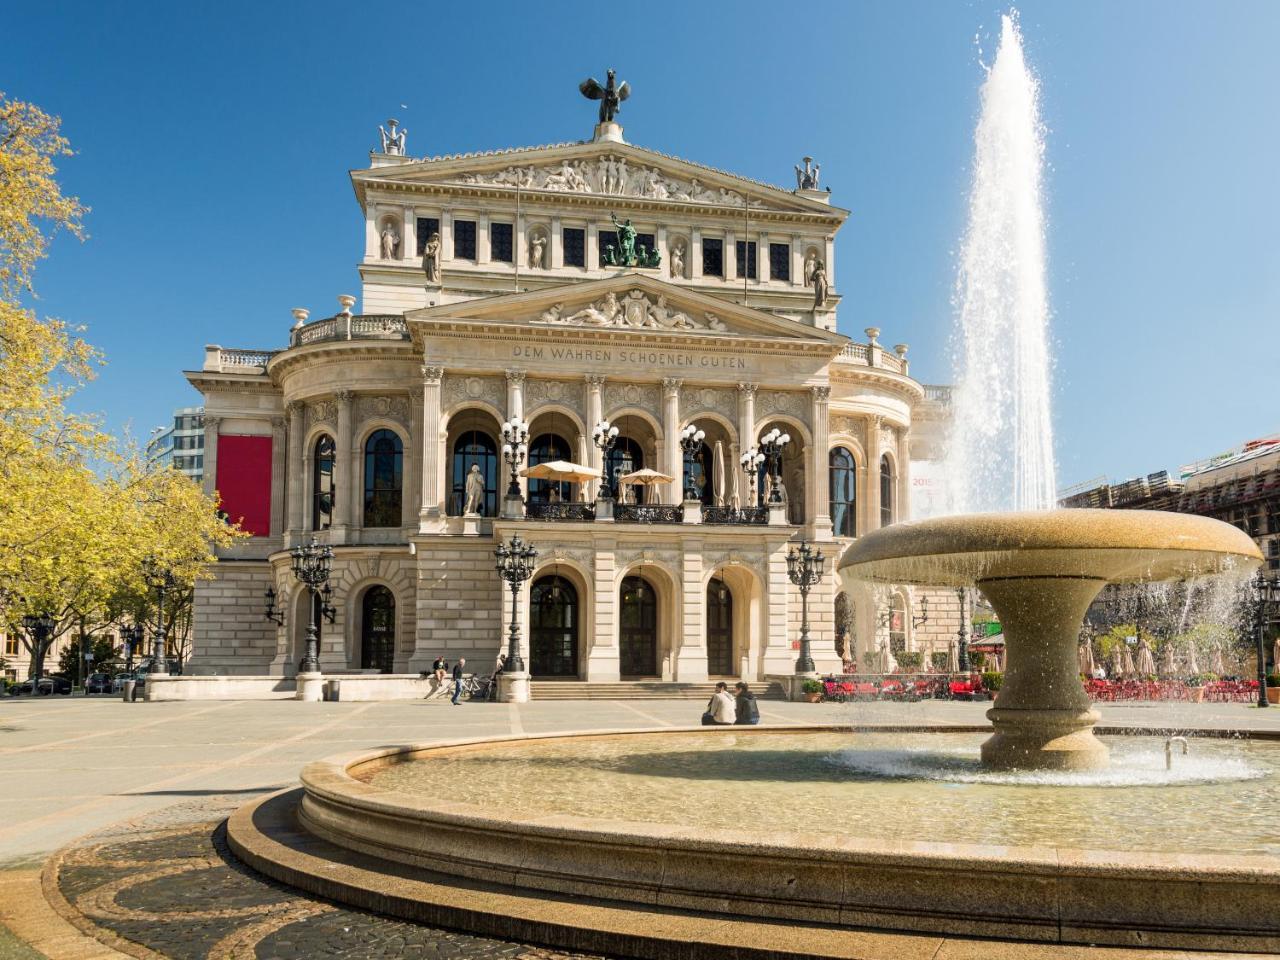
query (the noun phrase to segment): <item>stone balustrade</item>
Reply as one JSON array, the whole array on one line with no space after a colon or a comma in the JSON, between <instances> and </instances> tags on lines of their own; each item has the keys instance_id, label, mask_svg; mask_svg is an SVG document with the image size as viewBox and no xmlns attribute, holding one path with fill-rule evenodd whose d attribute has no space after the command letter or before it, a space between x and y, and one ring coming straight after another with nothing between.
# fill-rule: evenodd
<instances>
[{"instance_id":1,"label":"stone balustrade","mask_svg":"<svg viewBox=\"0 0 1280 960\"><path fill-rule=\"evenodd\" d=\"M359 339L404 340L411 339L404 316L375 314L365 315L339 314L333 317L318 320L297 327L291 332L290 347L297 347L315 343Z\"/></svg>"}]
</instances>

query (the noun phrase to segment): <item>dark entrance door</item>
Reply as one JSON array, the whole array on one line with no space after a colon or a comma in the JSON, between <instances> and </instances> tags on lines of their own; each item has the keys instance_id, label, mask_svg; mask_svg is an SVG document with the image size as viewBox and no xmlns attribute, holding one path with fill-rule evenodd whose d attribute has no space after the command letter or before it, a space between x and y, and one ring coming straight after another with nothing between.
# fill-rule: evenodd
<instances>
[{"instance_id":1,"label":"dark entrance door","mask_svg":"<svg viewBox=\"0 0 1280 960\"><path fill-rule=\"evenodd\" d=\"M383 586L374 586L365 593L363 601L362 618L361 669L377 669L383 673L391 673L393 668L395 629L395 599L390 590Z\"/></svg>"},{"instance_id":2,"label":"dark entrance door","mask_svg":"<svg viewBox=\"0 0 1280 960\"><path fill-rule=\"evenodd\" d=\"M567 580L558 576L549 576L537 580L531 589L530 630L530 671L534 677L576 677L578 672L578 599L575 587Z\"/></svg>"},{"instance_id":3,"label":"dark entrance door","mask_svg":"<svg viewBox=\"0 0 1280 960\"><path fill-rule=\"evenodd\" d=\"M620 674L625 677L652 677L657 675L657 655L656 592L652 586L640 576L631 576L624 579L620 593Z\"/></svg>"},{"instance_id":4,"label":"dark entrance door","mask_svg":"<svg viewBox=\"0 0 1280 960\"><path fill-rule=\"evenodd\" d=\"M707 632L708 674L714 676L726 676L735 674L733 664L733 622L732 593L721 579L713 578L708 585L706 602Z\"/></svg>"}]
</instances>

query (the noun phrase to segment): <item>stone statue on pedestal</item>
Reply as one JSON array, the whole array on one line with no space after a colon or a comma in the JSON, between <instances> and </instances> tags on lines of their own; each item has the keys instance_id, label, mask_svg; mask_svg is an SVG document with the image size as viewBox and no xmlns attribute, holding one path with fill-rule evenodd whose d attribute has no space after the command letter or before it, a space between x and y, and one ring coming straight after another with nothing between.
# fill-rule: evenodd
<instances>
[{"instance_id":1,"label":"stone statue on pedestal","mask_svg":"<svg viewBox=\"0 0 1280 960\"><path fill-rule=\"evenodd\" d=\"M670 251L670 275L674 278L684 278L684 265L685 249L683 241L677 241L672 247Z\"/></svg>"},{"instance_id":2,"label":"stone statue on pedestal","mask_svg":"<svg viewBox=\"0 0 1280 960\"><path fill-rule=\"evenodd\" d=\"M814 291L814 310L819 309L825 304L828 293L828 289L824 262L820 259L816 259L811 281Z\"/></svg>"},{"instance_id":3,"label":"stone statue on pedestal","mask_svg":"<svg viewBox=\"0 0 1280 960\"><path fill-rule=\"evenodd\" d=\"M613 122L622 102L630 97L630 88L627 82L616 84L616 71L610 68L607 72L607 82L602 87L593 77L580 82L579 89L583 96L589 99L601 101L598 117L601 124Z\"/></svg>"},{"instance_id":4,"label":"stone statue on pedestal","mask_svg":"<svg viewBox=\"0 0 1280 960\"><path fill-rule=\"evenodd\" d=\"M403 156L405 152L405 147L407 130L401 129L397 130L398 120L390 119L386 122L390 130L379 125L382 153L390 155Z\"/></svg>"},{"instance_id":5,"label":"stone statue on pedestal","mask_svg":"<svg viewBox=\"0 0 1280 960\"><path fill-rule=\"evenodd\" d=\"M812 286L812 280L813 274L817 260L816 255L811 249L805 258L803 269L803 280L805 286Z\"/></svg>"},{"instance_id":6,"label":"stone statue on pedestal","mask_svg":"<svg viewBox=\"0 0 1280 960\"><path fill-rule=\"evenodd\" d=\"M478 464L472 464L466 480L465 493L464 515L471 516L480 516L483 509L485 496L485 483L483 475Z\"/></svg>"},{"instance_id":7,"label":"stone statue on pedestal","mask_svg":"<svg viewBox=\"0 0 1280 960\"><path fill-rule=\"evenodd\" d=\"M529 259L529 267L532 269L544 269L544 253L546 242L546 237L540 233L536 233L530 238Z\"/></svg>"},{"instance_id":8,"label":"stone statue on pedestal","mask_svg":"<svg viewBox=\"0 0 1280 960\"><path fill-rule=\"evenodd\" d=\"M804 165L803 169L799 166L794 166L797 180L797 189L804 190L817 190L819 185L820 165L812 163L813 158L807 156L803 158Z\"/></svg>"},{"instance_id":9,"label":"stone statue on pedestal","mask_svg":"<svg viewBox=\"0 0 1280 960\"><path fill-rule=\"evenodd\" d=\"M620 251L620 264L624 266L633 266L636 262L636 255L635 244L637 231L632 225L631 219L627 219L624 223L620 223L615 215L611 213L611 219L617 231Z\"/></svg>"},{"instance_id":10,"label":"stone statue on pedestal","mask_svg":"<svg viewBox=\"0 0 1280 960\"><path fill-rule=\"evenodd\" d=\"M389 223L385 225L381 235L381 253L382 259L395 259L396 251L400 243L400 239L392 225Z\"/></svg>"},{"instance_id":11,"label":"stone statue on pedestal","mask_svg":"<svg viewBox=\"0 0 1280 960\"><path fill-rule=\"evenodd\" d=\"M432 233L424 247L422 266L428 284L440 284L440 259L441 241L438 233Z\"/></svg>"}]
</instances>

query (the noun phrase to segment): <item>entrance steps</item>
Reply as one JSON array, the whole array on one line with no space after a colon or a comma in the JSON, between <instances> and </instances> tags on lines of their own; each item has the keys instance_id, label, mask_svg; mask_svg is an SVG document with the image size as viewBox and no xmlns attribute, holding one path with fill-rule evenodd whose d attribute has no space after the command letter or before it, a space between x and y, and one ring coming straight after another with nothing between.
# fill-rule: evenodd
<instances>
[{"instance_id":1,"label":"entrance steps","mask_svg":"<svg viewBox=\"0 0 1280 960\"><path fill-rule=\"evenodd\" d=\"M574 680L533 680L531 684L531 699L535 701L548 700L602 700L661 699L706 700L715 692L715 681L703 683L685 683L649 680L610 682L585 682ZM779 683L756 682L751 684L752 691L758 700L786 700L785 691ZM734 681L729 681L731 693Z\"/></svg>"}]
</instances>

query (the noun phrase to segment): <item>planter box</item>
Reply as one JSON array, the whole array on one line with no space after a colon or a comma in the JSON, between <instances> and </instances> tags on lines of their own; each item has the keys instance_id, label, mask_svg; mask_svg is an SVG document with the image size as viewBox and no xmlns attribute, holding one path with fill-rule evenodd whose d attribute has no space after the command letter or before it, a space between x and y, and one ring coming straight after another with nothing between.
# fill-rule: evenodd
<instances>
[{"instance_id":1,"label":"planter box","mask_svg":"<svg viewBox=\"0 0 1280 960\"><path fill-rule=\"evenodd\" d=\"M1267 687L1266 692L1267 700L1269 704L1280 704L1280 687Z\"/></svg>"},{"instance_id":2,"label":"planter box","mask_svg":"<svg viewBox=\"0 0 1280 960\"><path fill-rule=\"evenodd\" d=\"M1192 687L1188 689L1190 702L1203 702L1205 694L1205 689L1202 687Z\"/></svg>"},{"instance_id":3,"label":"planter box","mask_svg":"<svg viewBox=\"0 0 1280 960\"><path fill-rule=\"evenodd\" d=\"M819 692L815 692L813 693L804 693L803 695L805 702L812 703L819 703L823 698L823 693Z\"/></svg>"}]
</instances>

